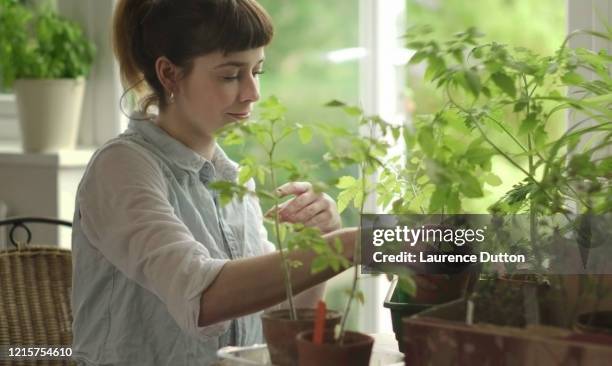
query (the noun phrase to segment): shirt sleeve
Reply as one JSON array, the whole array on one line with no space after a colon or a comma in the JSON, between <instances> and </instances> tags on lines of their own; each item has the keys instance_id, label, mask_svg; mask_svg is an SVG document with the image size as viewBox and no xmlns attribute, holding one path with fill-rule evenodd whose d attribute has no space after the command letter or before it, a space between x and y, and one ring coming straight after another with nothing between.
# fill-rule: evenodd
<instances>
[{"instance_id":1,"label":"shirt sleeve","mask_svg":"<svg viewBox=\"0 0 612 366\"><path fill-rule=\"evenodd\" d=\"M80 211L83 232L94 246L115 266L126 276L154 294L165 304L170 314L184 332L196 337L208 337L217 336L226 331L230 322L223 322L205 327L198 327L201 294L214 280L228 259L212 259L207 248L196 240L183 222L175 215L174 210L167 198L167 186L160 165L143 152L125 144L116 144L106 148L99 153L88 170L79 190L77 203Z\"/></svg>"}]
</instances>

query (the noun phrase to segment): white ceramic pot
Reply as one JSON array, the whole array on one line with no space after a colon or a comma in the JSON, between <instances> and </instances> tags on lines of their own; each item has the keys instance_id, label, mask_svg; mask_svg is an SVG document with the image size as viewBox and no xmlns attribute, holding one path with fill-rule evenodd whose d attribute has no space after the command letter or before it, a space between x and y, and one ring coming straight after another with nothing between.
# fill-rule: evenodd
<instances>
[{"instance_id":1,"label":"white ceramic pot","mask_svg":"<svg viewBox=\"0 0 612 366\"><path fill-rule=\"evenodd\" d=\"M75 148L85 89L85 78L77 79L22 79L16 80L14 87L17 103L22 136L22 144L24 152L55 152L59 150Z\"/></svg>"}]
</instances>

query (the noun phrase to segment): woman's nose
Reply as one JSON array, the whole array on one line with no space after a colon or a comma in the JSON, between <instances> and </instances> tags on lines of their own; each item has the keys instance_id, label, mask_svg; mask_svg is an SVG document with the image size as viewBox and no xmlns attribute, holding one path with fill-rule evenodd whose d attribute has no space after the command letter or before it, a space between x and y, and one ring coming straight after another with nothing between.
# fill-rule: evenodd
<instances>
[{"instance_id":1,"label":"woman's nose","mask_svg":"<svg viewBox=\"0 0 612 366\"><path fill-rule=\"evenodd\" d=\"M240 102L255 102L260 99L259 86L259 81L256 75L246 78L242 86L241 85L240 98Z\"/></svg>"}]
</instances>

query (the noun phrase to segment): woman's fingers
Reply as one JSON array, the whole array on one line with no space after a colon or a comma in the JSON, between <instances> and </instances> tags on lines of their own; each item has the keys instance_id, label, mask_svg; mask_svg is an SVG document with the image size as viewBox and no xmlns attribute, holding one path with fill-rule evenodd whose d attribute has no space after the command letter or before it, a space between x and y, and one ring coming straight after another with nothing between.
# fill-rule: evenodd
<instances>
[{"instance_id":1,"label":"woman's fingers","mask_svg":"<svg viewBox=\"0 0 612 366\"><path fill-rule=\"evenodd\" d=\"M307 226L319 228L324 233L341 228L341 220L334 200L326 194L315 192L311 184L307 182L290 182L283 185L276 190L280 198L289 195L295 195L295 197L279 205L278 210L279 217L281 221L296 223L302 223ZM274 207L267 211L265 215L270 218L274 213Z\"/></svg>"}]
</instances>

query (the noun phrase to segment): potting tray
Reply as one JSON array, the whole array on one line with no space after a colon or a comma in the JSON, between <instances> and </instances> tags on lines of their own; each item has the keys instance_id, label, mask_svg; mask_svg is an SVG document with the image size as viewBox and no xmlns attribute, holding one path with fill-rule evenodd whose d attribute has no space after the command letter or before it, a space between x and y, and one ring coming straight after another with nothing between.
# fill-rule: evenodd
<instances>
[{"instance_id":1,"label":"potting tray","mask_svg":"<svg viewBox=\"0 0 612 366\"><path fill-rule=\"evenodd\" d=\"M217 354L220 360L215 366L244 366L248 365L267 366L273 366L270 362L268 350L265 344L246 347L225 347L217 351ZM379 335L374 335L375 341L370 362L370 366L397 366L404 365L404 355L401 353L392 349L394 344L390 348L388 344L387 338L391 339L393 343L395 342L392 333L389 337L382 337Z\"/></svg>"}]
</instances>

